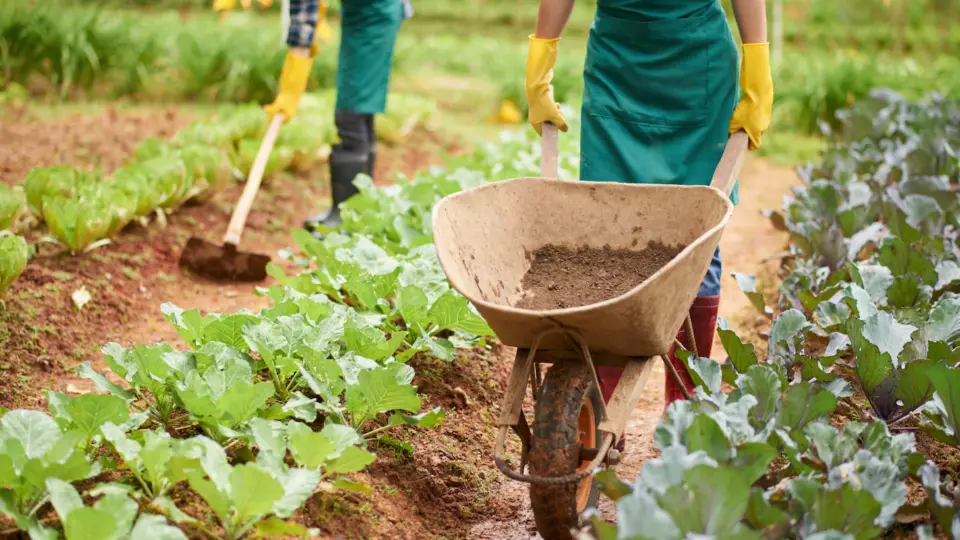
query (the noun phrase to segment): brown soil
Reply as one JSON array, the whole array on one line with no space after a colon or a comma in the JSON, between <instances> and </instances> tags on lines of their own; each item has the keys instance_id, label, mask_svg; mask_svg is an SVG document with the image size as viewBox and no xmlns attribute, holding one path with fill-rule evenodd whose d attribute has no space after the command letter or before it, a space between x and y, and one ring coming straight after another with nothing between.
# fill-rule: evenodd
<instances>
[{"instance_id":1,"label":"brown soil","mask_svg":"<svg viewBox=\"0 0 960 540\"><path fill-rule=\"evenodd\" d=\"M92 169L99 166L105 174L119 167L129 158L136 145L144 139L152 137L170 137L192 120L189 115L174 109L139 111L121 111L111 106L101 114L77 116L43 120L34 119L28 112L0 120L0 182L11 185L22 182L32 168L68 165Z\"/></svg>"},{"instance_id":2,"label":"brown soil","mask_svg":"<svg viewBox=\"0 0 960 540\"><path fill-rule=\"evenodd\" d=\"M528 255L532 260L531 266L522 281L523 296L517 305L525 309L546 310L585 306L618 297L639 285L665 265L683 250L686 246L669 246L652 241L646 248L638 251L613 249L608 246L602 249L581 246L577 248L549 245L543 247Z\"/></svg>"}]
</instances>

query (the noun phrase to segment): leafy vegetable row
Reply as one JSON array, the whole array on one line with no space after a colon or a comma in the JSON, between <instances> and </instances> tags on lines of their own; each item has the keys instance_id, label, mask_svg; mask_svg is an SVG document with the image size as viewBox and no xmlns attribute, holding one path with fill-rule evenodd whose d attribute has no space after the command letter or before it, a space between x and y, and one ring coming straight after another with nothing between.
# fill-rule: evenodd
<instances>
[{"instance_id":1,"label":"leafy vegetable row","mask_svg":"<svg viewBox=\"0 0 960 540\"><path fill-rule=\"evenodd\" d=\"M415 369L406 363L419 354L451 359L460 350L482 347L492 332L465 299L452 290L439 266L430 237L429 217L434 201L446 194L497 178L537 174L538 144L526 130L504 134L498 143L481 146L472 155L451 159L451 168L436 168L381 190L360 178L361 194L350 200L344 212L347 234L333 233L320 242L301 231L294 232L301 253L287 252L304 270L290 277L271 267L280 284L261 290L274 304L258 313L206 314L165 304L162 310L189 348L183 350L165 343L125 348L112 342L102 349L109 372L101 373L85 362L77 371L101 392L75 396L48 391L49 416L39 411L7 411L0 420L0 510L35 539L57 537L47 505L49 501L67 538L184 538L184 532L216 538L239 538L254 534L301 534L307 531L296 520L297 510L318 490L370 488L343 476L362 469L376 458L369 446L374 440L410 453L412 444L391 439L388 431L404 426L432 427L444 419L443 409L425 410L413 382ZM208 524L185 512L182 485L201 497L218 520ZM110 469L121 473L114 482L98 483ZM576 163L562 162L563 174L570 178Z\"/></svg>"},{"instance_id":2,"label":"leafy vegetable row","mask_svg":"<svg viewBox=\"0 0 960 540\"><path fill-rule=\"evenodd\" d=\"M771 324L766 362L760 362L753 347L724 327L719 333L730 360L722 365L708 359L687 358L688 369L698 386L693 400L671 405L656 431L661 457L647 462L635 484L620 483L608 472L598 473L607 493L617 500L619 524L611 527L594 516L597 538L682 538L692 534L733 534L738 537L873 538L896 526L898 516L928 512L947 535L960 534L953 524L960 521L951 473L942 479L934 455L920 455L913 431L920 430L951 446L960 446L960 295L957 186L960 179L960 104L937 96L912 104L892 92L878 91L839 116L841 127L820 165L801 169L803 183L785 203L783 213L771 214L776 225L790 232L791 243L778 305L780 313ZM737 276L739 283L764 312L769 314L752 276ZM928 499L918 504L907 503L908 478L927 489ZM920 537L931 537L930 524L916 528ZM731 392L721 392L721 383L730 384Z\"/></svg>"},{"instance_id":3,"label":"leafy vegetable row","mask_svg":"<svg viewBox=\"0 0 960 540\"><path fill-rule=\"evenodd\" d=\"M166 215L182 205L203 203L225 188L235 178L243 178L256 156L266 121L262 108L255 105L230 108L211 120L196 122L180 132L171 140L149 139L140 144L128 164L104 178L100 173L59 166L32 170L21 187L0 186L0 230L22 230L33 220L45 222L52 238L76 254L101 246L134 220L145 224L151 214ZM307 170L324 161L335 136L332 124L333 93L305 95L298 117L283 127L267 165L267 175L284 169ZM428 121L434 109L433 102L417 96L392 94L387 112L376 123L378 139L390 143L401 142L416 126ZM0 251L9 254L0 265L0 294L22 271L26 261L26 248L12 240L3 240Z\"/></svg>"}]
</instances>

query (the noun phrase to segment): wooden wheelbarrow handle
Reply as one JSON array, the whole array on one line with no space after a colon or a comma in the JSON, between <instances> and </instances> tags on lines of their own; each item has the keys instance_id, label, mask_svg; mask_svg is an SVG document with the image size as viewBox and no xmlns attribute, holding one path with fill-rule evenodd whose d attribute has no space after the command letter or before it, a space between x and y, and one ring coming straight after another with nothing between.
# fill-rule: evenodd
<instances>
[{"instance_id":1,"label":"wooden wheelbarrow handle","mask_svg":"<svg viewBox=\"0 0 960 540\"><path fill-rule=\"evenodd\" d=\"M734 133L729 137L723 153L714 173L710 186L718 189L723 192L729 197L737 180L747 152L749 139L745 131L741 130ZM541 148L542 152L541 171L541 176L545 178L558 178L558 130L552 123L544 123L542 127Z\"/></svg>"},{"instance_id":2,"label":"wooden wheelbarrow handle","mask_svg":"<svg viewBox=\"0 0 960 540\"><path fill-rule=\"evenodd\" d=\"M729 197L735 185L745 159L749 140L747 133L740 129L729 137L723 153L714 173L710 186L722 191Z\"/></svg>"},{"instance_id":3,"label":"wooden wheelbarrow handle","mask_svg":"<svg viewBox=\"0 0 960 540\"><path fill-rule=\"evenodd\" d=\"M241 236L250 210L261 183L269 157L277 138L280 129L283 124L284 118L283 114L276 114L271 121L259 149L248 176L245 187L232 215L223 241L225 245L239 246Z\"/></svg>"}]
</instances>

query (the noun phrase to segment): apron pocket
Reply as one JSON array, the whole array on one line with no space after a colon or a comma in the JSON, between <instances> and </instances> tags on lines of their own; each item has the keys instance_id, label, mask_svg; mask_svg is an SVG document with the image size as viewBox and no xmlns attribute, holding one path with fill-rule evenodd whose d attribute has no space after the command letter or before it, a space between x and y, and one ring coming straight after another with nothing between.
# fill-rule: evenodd
<instances>
[{"instance_id":1,"label":"apron pocket","mask_svg":"<svg viewBox=\"0 0 960 540\"><path fill-rule=\"evenodd\" d=\"M712 113L708 110L709 50L714 44L704 29L715 15L711 10L702 15L679 19L637 21L613 17L598 11L589 36L584 72L584 112L624 119L629 122L665 127L687 127L704 125Z\"/></svg>"}]
</instances>

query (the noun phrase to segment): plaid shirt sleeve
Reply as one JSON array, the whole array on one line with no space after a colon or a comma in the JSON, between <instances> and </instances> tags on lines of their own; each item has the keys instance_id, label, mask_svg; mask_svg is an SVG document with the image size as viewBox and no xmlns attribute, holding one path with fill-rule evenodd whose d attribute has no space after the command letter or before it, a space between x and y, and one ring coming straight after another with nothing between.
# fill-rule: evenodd
<instances>
[{"instance_id":1,"label":"plaid shirt sleeve","mask_svg":"<svg viewBox=\"0 0 960 540\"><path fill-rule=\"evenodd\" d=\"M313 43L315 29L318 23L319 11L319 0L290 0L289 9L289 17L290 23L286 40L287 45L291 47L302 47L309 48Z\"/></svg>"}]
</instances>

